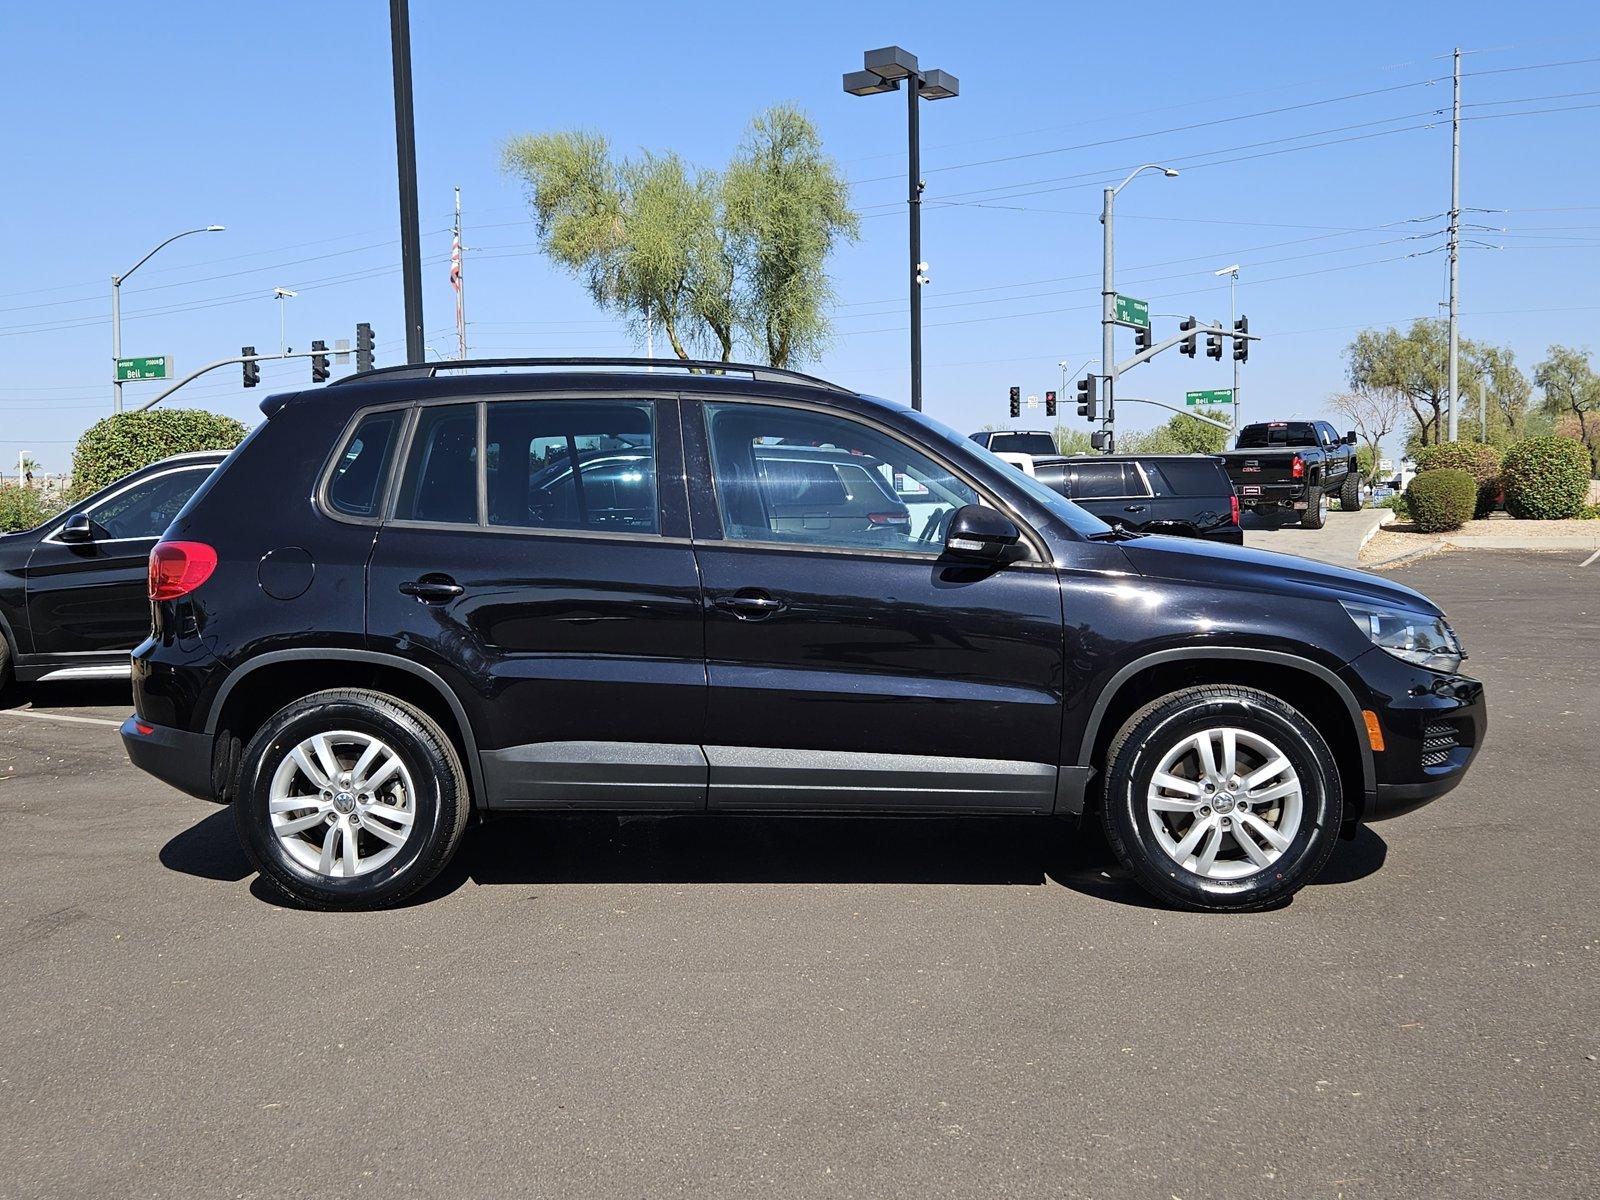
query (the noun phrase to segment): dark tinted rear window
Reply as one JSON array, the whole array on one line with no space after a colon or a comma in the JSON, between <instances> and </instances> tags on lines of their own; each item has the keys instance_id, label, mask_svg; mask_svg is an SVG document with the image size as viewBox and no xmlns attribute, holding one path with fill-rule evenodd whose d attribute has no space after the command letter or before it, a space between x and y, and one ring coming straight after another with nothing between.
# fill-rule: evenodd
<instances>
[{"instance_id":1,"label":"dark tinted rear window","mask_svg":"<svg viewBox=\"0 0 1600 1200\"><path fill-rule=\"evenodd\" d=\"M1053 455L1058 452L1052 437L1048 433L1036 432L1034 433L996 433L988 435L987 448L996 453L1016 453L1034 455Z\"/></svg>"},{"instance_id":2,"label":"dark tinted rear window","mask_svg":"<svg viewBox=\"0 0 1600 1200\"><path fill-rule=\"evenodd\" d=\"M1112 498L1143 495L1145 490L1133 464L1114 463L1086 464L1081 462L1074 467L1073 499Z\"/></svg>"},{"instance_id":3,"label":"dark tinted rear window","mask_svg":"<svg viewBox=\"0 0 1600 1200\"><path fill-rule=\"evenodd\" d=\"M1144 465L1156 495L1181 497L1226 495L1233 490L1220 462L1206 457L1190 460L1170 460L1146 461Z\"/></svg>"},{"instance_id":4,"label":"dark tinted rear window","mask_svg":"<svg viewBox=\"0 0 1600 1200\"><path fill-rule=\"evenodd\" d=\"M1255 449L1281 446L1290 447L1301 447L1318 445L1318 441L1313 424L1309 422L1274 422L1246 426L1239 434L1236 444L1237 449Z\"/></svg>"},{"instance_id":5,"label":"dark tinted rear window","mask_svg":"<svg viewBox=\"0 0 1600 1200\"><path fill-rule=\"evenodd\" d=\"M347 443L335 467L327 489L328 502L336 511L353 516L368 517L376 515L387 470L388 458L404 413L399 410L370 414L361 421Z\"/></svg>"}]
</instances>

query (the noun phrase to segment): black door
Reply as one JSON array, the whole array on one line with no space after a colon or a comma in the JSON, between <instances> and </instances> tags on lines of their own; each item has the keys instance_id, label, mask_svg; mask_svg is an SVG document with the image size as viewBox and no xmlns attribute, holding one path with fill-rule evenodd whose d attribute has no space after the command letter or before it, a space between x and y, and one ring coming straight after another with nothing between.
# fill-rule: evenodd
<instances>
[{"instance_id":1,"label":"black door","mask_svg":"<svg viewBox=\"0 0 1600 1200\"><path fill-rule=\"evenodd\" d=\"M954 508L982 499L977 490L938 461L884 430L835 412L774 403L684 403L698 562L704 583L709 704L705 730L712 807L851 809L1049 811L1054 803L1061 722L1063 631L1058 577L1044 562L981 569L941 559L944 525ZM810 458L814 461L850 464L845 487L809 487L798 497L762 460ZM895 517L858 520L858 490L871 497L870 511Z\"/></svg>"},{"instance_id":2,"label":"black door","mask_svg":"<svg viewBox=\"0 0 1600 1200\"><path fill-rule=\"evenodd\" d=\"M700 589L688 529L675 399L554 399L426 406L418 412L391 518L380 528L368 577L368 632L373 648L403 655L439 673L464 702L480 749L489 804L500 806L699 808L704 805L707 769L702 751L705 687Z\"/></svg>"},{"instance_id":3,"label":"black door","mask_svg":"<svg viewBox=\"0 0 1600 1200\"><path fill-rule=\"evenodd\" d=\"M1139 531L1149 524L1166 516L1166 506L1155 500L1144 477L1135 463L1118 461L1100 462L1073 462L1068 479L1068 497L1108 523Z\"/></svg>"},{"instance_id":4,"label":"black door","mask_svg":"<svg viewBox=\"0 0 1600 1200\"><path fill-rule=\"evenodd\" d=\"M148 560L151 549L174 517L212 471L214 463L152 472L98 499L85 511L92 521L93 540L68 544L59 540L60 529L54 530L36 546L27 564L26 598L34 653L41 656L111 658L127 653L146 637L149 631Z\"/></svg>"}]
</instances>

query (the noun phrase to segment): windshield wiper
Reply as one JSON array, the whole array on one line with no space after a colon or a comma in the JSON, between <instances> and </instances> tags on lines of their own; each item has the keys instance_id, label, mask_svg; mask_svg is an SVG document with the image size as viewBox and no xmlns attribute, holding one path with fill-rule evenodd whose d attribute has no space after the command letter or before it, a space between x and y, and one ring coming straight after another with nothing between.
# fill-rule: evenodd
<instances>
[{"instance_id":1,"label":"windshield wiper","mask_svg":"<svg viewBox=\"0 0 1600 1200\"><path fill-rule=\"evenodd\" d=\"M1088 534L1086 540L1106 542L1104 541L1114 542L1141 538L1148 535L1143 533L1130 530L1120 526L1113 526L1107 530Z\"/></svg>"}]
</instances>

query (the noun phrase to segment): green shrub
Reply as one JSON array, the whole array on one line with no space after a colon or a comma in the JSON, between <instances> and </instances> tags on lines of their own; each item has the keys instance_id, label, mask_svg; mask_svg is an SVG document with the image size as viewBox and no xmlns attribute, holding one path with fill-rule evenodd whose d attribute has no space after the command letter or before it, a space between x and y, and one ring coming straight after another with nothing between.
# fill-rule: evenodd
<instances>
[{"instance_id":1,"label":"green shrub","mask_svg":"<svg viewBox=\"0 0 1600 1200\"><path fill-rule=\"evenodd\" d=\"M13 484L0 484L0 534L35 528L43 523L50 514L37 489Z\"/></svg>"},{"instance_id":2,"label":"green shrub","mask_svg":"<svg viewBox=\"0 0 1600 1200\"><path fill-rule=\"evenodd\" d=\"M1377 503L1374 507L1391 509L1402 519L1409 518L1410 514L1405 494L1397 492Z\"/></svg>"},{"instance_id":3,"label":"green shrub","mask_svg":"<svg viewBox=\"0 0 1600 1200\"><path fill-rule=\"evenodd\" d=\"M1507 509L1514 517L1538 520L1576 518L1586 502L1590 467L1589 455L1581 442L1573 438L1555 436L1527 439L1513 445L1506 454L1502 474Z\"/></svg>"},{"instance_id":4,"label":"green shrub","mask_svg":"<svg viewBox=\"0 0 1600 1200\"><path fill-rule=\"evenodd\" d=\"M1500 494L1502 454L1495 446L1474 442L1448 442L1422 448L1417 455L1418 472L1446 469L1465 470L1472 475L1477 486L1476 517L1486 516L1493 508Z\"/></svg>"},{"instance_id":5,"label":"green shrub","mask_svg":"<svg viewBox=\"0 0 1600 1200\"><path fill-rule=\"evenodd\" d=\"M1421 472L1414 477L1405 493L1412 520L1419 530L1430 533L1456 530L1473 517L1479 489L1471 474L1462 469L1448 468Z\"/></svg>"},{"instance_id":6,"label":"green shrub","mask_svg":"<svg viewBox=\"0 0 1600 1200\"><path fill-rule=\"evenodd\" d=\"M247 432L244 424L233 418L201 410L156 408L147 412L129 412L106 417L86 430L77 443L72 460L72 499L81 498L144 466L175 454L212 449L230 449L238 445Z\"/></svg>"}]
</instances>

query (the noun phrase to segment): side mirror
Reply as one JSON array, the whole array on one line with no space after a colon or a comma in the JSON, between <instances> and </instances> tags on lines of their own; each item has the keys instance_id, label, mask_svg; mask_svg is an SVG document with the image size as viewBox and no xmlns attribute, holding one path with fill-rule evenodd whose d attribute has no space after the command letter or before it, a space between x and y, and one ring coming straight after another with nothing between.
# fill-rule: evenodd
<instances>
[{"instance_id":1,"label":"side mirror","mask_svg":"<svg viewBox=\"0 0 1600 1200\"><path fill-rule=\"evenodd\" d=\"M57 536L59 540L65 543L88 543L94 541L96 536L96 525L85 512L77 512L68 517Z\"/></svg>"},{"instance_id":2,"label":"side mirror","mask_svg":"<svg viewBox=\"0 0 1600 1200\"><path fill-rule=\"evenodd\" d=\"M1357 432L1352 430L1346 433L1343 440L1346 444L1353 445L1357 444Z\"/></svg>"},{"instance_id":3,"label":"side mirror","mask_svg":"<svg viewBox=\"0 0 1600 1200\"><path fill-rule=\"evenodd\" d=\"M1007 517L994 509L970 503L955 511L951 517L946 531L945 550L949 556L966 560L993 563L1003 561L1020 541L1021 534L1017 526Z\"/></svg>"}]
</instances>

